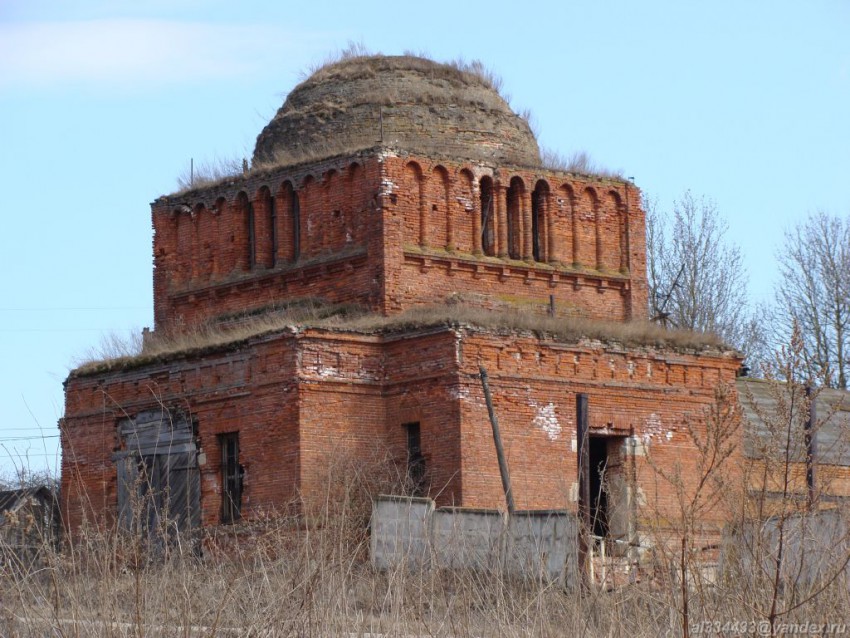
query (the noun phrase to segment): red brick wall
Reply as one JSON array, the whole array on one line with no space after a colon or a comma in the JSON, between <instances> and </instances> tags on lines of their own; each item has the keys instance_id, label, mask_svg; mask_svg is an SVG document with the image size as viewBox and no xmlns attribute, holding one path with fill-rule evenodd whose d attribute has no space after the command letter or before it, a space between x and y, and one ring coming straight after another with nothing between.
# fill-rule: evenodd
<instances>
[{"instance_id":1,"label":"red brick wall","mask_svg":"<svg viewBox=\"0 0 850 638\"><path fill-rule=\"evenodd\" d=\"M239 431L242 463L245 467L245 510L252 516L295 500L300 480L296 354L293 335L284 335L259 340L241 349L188 358L179 357L167 363L155 362L131 371L118 371L89 376L71 376L66 385L66 407L62 427L63 465L62 469L63 511L65 524L75 531L85 516L95 521L112 522L117 504L115 466L110 456L120 446L116 430L118 421L141 411L161 406L190 413L198 425L197 443L207 460L201 467L201 504L204 525L217 524L221 512L218 434Z\"/></svg>"},{"instance_id":2,"label":"red brick wall","mask_svg":"<svg viewBox=\"0 0 850 638\"><path fill-rule=\"evenodd\" d=\"M674 487L647 463L646 448L655 463L670 475L678 466L687 491L694 489L698 452L686 422L702 437L706 431L702 413L713 401L717 384L733 385L739 360L731 355L683 355L649 349L620 350L596 346L567 346L527 337L502 339L484 332L463 339L460 380L463 484L464 505L475 507L504 507L504 499L492 435L478 373L479 364L487 369L511 474L517 508L575 508L576 456L575 394L587 393L591 431L627 437L632 427L638 440L637 474L645 518L674 517L680 511ZM742 461L738 449L716 475L732 480ZM723 522L723 511L702 514L707 521ZM733 387L729 400L736 401Z\"/></svg>"},{"instance_id":3,"label":"red brick wall","mask_svg":"<svg viewBox=\"0 0 850 638\"><path fill-rule=\"evenodd\" d=\"M487 169L453 162L389 156L384 159L384 198L385 231L390 245L386 262L386 311L395 312L420 303L439 303L454 295L467 296L481 303L510 303L535 307L549 306L549 295L554 295L557 308L564 314L621 320L646 318L645 216L639 205L640 191L628 183L516 168ZM492 255L488 255L481 238L482 221L481 178L493 180ZM516 259L511 259L509 228L515 228ZM537 213L537 251L535 260L532 212Z\"/></svg>"},{"instance_id":4,"label":"red brick wall","mask_svg":"<svg viewBox=\"0 0 850 638\"><path fill-rule=\"evenodd\" d=\"M335 302L356 302L375 307L379 305L380 277L380 215L375 203L380 181L380 167L376 159L351 157L256 175L211 188L158 200L151 206L154 229L154 300L156 329L190 325L223 315L248 311L295 298L320 297ZM299 255L295 256L294 219L296 196L298 201L300 228ZM252 209L254 222L253 269L250 263L251 248L248 217ZM272 233L272 205L273 200L274 229Z\"/></svg>"},{"instance_id":5,"label":"red brick wall","mask_svg":"<svg viewBox=\"0 0 850 638\"><path fill-rule=\"evenodd\" d=\"M625 182L506 167L494 169L465 163L404 157L376 149L359 155L281 169L153 202L155 328L177 327L310 295L336 302L355 301L389 314L423 303L438 303L455 294L538 307L554 295L560 313L621 320L646 318L646 294L644 219L638 189ZM491 195L490 240L482 243L482 179ZM293 234L294 198L300 205L300 251L296 261ZM253 251L251 242L249 215L253 217ZM274 202L274 234L270 203Z\"/></svg>"},{"instance_id":6,"label":"red brick wall","mask_svg":"<svg viewBox=\"0 0 850 638\"><path fill-rule=\"evenodd\" d=\"M345 488L347 477L359 474L393 489L391 472L404 473L406 461L405 423L419 422L431 496L440 503L499 508L504 502L489 420L478 375L478 364L487 368L513 480L515 498L520 508L574 508L571 496L575 479L575 394L581 391L589 395L591 428L625 436L631 427L659 464L668 469L680 462L686 482L694 476L695 448L684 425L711 402L716 384L733 381L737 358L717 355L681 355L647 349L626 350L554 343L527 336L494 335L485 331L438 328L381 336L311 330L262 337L238 348L156 362L131 370L72 377L67 381L63 442L62 498L66 524L77 530L84 516L110 523L116 510L116 475L112 455L119 445L115 427L120 419L160 405L190 413L197 421L199 446L207 459L201 468L203 524L216 525L221 507L218 434L238 431L245 474L243 510L249 519L293 505L322 503L329 487ZM646 463L646 456L637 458L639 483L645 503L667 516L675 513L674 494Z\"/></svg>"}]
</instances>

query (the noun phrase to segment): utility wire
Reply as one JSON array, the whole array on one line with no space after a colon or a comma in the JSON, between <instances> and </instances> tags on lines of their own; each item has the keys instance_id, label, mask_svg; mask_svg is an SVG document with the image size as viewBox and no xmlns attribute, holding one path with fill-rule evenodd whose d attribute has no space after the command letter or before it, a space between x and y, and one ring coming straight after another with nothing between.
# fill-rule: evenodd
<instances>
[{"instance_id":1,"label":"utility wire","mask_svg":"<svg viewBox=\"0 0 850 638\"><path fill-rule=\"evenodd\" d=\"M41 312L74 311L90 311L133 310L152 310L152 306L146 306L142 307L28 307L0 307L0 312Z\"/></svg>"}]
</instances>

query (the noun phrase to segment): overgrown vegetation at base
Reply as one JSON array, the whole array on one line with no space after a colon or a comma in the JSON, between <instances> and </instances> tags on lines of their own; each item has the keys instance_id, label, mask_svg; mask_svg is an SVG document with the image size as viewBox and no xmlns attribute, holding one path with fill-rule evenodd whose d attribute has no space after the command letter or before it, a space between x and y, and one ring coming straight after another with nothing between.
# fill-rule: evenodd
<instances>
[{"instance_id":1,"label":"overgrown vegetation at base","mask_svg":"<svg viewBox=\"0 0 850 638\"><path fill-rule=\"evenodd\" d=\"M677 350L725 349L723 342L712 334L670 329L648 322L618 322L579 318L551 317L531 309L508 308L501 310L489 310L463 302L416 307L397 315L387 317L369 312L361 307L349 304L334 305L312 300L302 300L248 315L228 317L225 321L207 324L171 333L151 333L147 339L109 337L96 349L89 352L78 362L75 374L83 374L142 364L182 353L236 345L250 338L294 328L319 328L372 334L397 332L442 326L453 327L464 326L503 333L532 333L542 338L574 343L589 340L620 345L655 347Z\"/></svg>"},{"instance_id":2,"label":"overgrown vegetation at base","mask_svg":"<svg viewBox=\"0 0 850 638\"><path fill-rule=\"evenodd\" d=\"M380 492L408 493L403 470L390 455L375 451L374 462L364 464L339 451L332 453L324 475L324 492L310 502L319 504L302 513L272 512L259 519L181 536L172 533L166 515L148 536L110 527L85 526L78 537L66 539L60 553L45 538L38 563L28 564L7 560L0 568L0 636L362 636L537 636L548 637L588 635L654 637L707 633L706 627L739 625L729 635L746 635L771 617L777 630L799 623L844 623L850 599L846 572L830 570L830 578L818 581L784 578L780 587L771 586L769 564L760 569L730 553L719 576L709 578L699 571L698 556L689 556L684 586L678 556L650 550L642 557L639 579L616 588L563 588L559 583L511 577L497 564L474 570L406 569L403 565L380 572L369 561L369 515L372 499ZM770 563L772 547L766 542L759 556ZM757 538L770 538L756 525L753 532ZM304 508L302 503L292 503L291 512ZM168 536L169 544L151 540ZM137 512L147 512L139 502Z\"/></svg>"}]
</instances>

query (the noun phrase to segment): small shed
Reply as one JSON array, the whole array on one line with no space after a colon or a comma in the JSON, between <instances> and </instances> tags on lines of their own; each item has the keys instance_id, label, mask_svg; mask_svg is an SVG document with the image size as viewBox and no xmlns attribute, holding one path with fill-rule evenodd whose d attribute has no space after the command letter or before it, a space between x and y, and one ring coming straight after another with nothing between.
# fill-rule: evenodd
<instances>
[{"instance_id":1,"label":"small shed","mask_svg":"<svg viewBox=\"0 0 850 638\"><path fill-rule=\"evenodd\" d=\"M46 486L0 491L0 567L16 566L27 567L39 560L44 550L54 548L58 539L58 516L57 499L55 493Z\"/></svg>"},{"instance_id":2,"label":"small shed","mask_svg":"<svg viewBox=\"0 0 850 638\"><path fill-rule=\"evenodd\" d=\"M850 392L824 388L813 390L809 398L803 386L751 379L739 379L737 383L744 421L743 441L745 458L754 463L773 463L773 471L764 473L768 481L764 486L755 482L750 485L751 490L765 489L767 496L780 497L783 473L787 470L792 498L803 499L808 491L824 506L828 503L848 503L850 499ZM811 420L807 405L810 400L812 407ZM790 464L786 470L784 463L786 456Z\"/></svg>"}]
</instances>

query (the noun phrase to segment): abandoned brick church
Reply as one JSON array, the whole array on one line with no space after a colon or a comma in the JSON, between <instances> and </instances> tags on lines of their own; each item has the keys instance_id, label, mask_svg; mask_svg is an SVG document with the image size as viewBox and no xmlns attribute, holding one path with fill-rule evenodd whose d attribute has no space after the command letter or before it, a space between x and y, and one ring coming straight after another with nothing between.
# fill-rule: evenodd
<instances>
[{"instance_id":1,"label":"abandoned brick church","mask_svg":"<svg viewBox=\"0 0 850 638\"><path fill-rule=\"evenodd\" d=\"M380 447L412 476L415 490L443 504L502 509L505 499L478 367L487 369L517 508L576 509L577 493L576 394L588 395L591 466L605 468L606 532L622 537L635 502L655 504L655 514L675 510L675 493L647 468L647 449L654 464L693 463L697 452L687 430L723 384L734 387L741 356L710 345L675 345L654 339L639 344L619 336L565 336L556 331L523 329L499 318L537 315L549 325L576 319L623 324L647 320L645 221L638 188L626 179L545 169L531 129L480 74L419 58L374 56L348 59L324 67L296 87L258 137L251 165L243 173L153 201L154 326L146 341L193 331L218 330L218 340L83 366L66 380L66 409L62 425L62 507L65 526L74 531L86 520L105 525L120 521L137 490L148 490L185 530L255 519L295 503L304 506L322 494L328 466L339 453L366 463ZM336 319L273 324L274 317L305 300L342 313ZM361 320L346 320L357 307Z\"/></svg>"}]
</instances>

